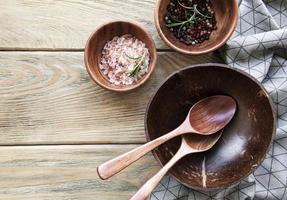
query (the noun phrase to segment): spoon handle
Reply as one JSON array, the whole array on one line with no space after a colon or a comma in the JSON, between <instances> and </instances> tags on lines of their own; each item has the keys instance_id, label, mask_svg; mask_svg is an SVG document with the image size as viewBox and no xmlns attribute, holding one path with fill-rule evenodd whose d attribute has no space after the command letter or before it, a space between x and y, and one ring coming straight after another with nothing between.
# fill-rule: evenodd
<instances>
[{"instance_id":1,"label":"spoon handle","mask_svg":"<svg viewBox=\"0 0 287 200\"><path fill-rule=\"evenodd\" d=\"M178 151L166 165L158 172L144 184L130 200L145 200L150 194L158 184L171 167L179 160L183 157L192 152L184 151L181 147Z\"/></svg>"},{"instance_id":2,"label":"spoon handle","mask_svg":"<svg viewBox=\"0 0 287 200\"><path fill-rule=\"evenodd\" d=\"M100 165L97 170L98 172L99 177L104 180L109 178L122 170L155 148L167 141L185 132L180 127L160 137L145 144L134 149L119 156Z\"/></svg>"}]
</instances>

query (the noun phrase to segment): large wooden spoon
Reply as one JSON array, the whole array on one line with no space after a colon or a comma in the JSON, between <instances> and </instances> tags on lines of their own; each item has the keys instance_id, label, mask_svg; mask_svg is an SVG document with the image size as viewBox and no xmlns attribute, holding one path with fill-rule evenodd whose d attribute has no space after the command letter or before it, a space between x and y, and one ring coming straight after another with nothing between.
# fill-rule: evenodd
<instances>
[{"instance_id":1,"label":"large wooden spoon","mask_svg":"<svg viewBox=\"0 0 287 200\"><path fill-rule=\"evenodd\" d=\"M219 132L215 134L206 136L202 135L194 134L186 134L182 136L182 140L181 145L178 151L177 152L167 164L156 174L144 184L130 200L145 200L150 194L153 190L158 184L163 177L174 164L178 161L185 156L189 154L201 152L206 151L213 147L217 141L218 141L222 134L222 131ZM204 187L206 187L206 180L205 173L206 173L203 168L202 181L203 188ZM205 162L205 159L202 161ZM205 163L203 163L204 167Z\"/></svg>"},{"instance_id":2,"label":"large wooden spoon","mask_svg":"<svg viewBox=\"0 0 287 200\"><path fill-rule=\"evenodd\" d=\"M179 127L172 131L160 137L145 144L134 149L100 165L97 170L100 178L104 180L109 178L140 158L144 155L165 142L177 136L187 133L194 133L204 135L209 135L217 132L226 126L230 121L234 115L236 110L236 103L233 98L228 96L218 95L216 96L212 96L201 100L192 106L185 120Z\"/></svg>"}]
</instances>

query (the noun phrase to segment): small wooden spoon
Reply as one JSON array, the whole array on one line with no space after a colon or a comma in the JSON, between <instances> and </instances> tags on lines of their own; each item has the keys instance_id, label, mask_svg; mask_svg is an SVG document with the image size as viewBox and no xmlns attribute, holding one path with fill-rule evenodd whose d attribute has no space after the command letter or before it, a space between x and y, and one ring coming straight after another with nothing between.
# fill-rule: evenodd
<instances>
[{"instance_id":1,"label":"small wooden spoon","mask_svg":"<svg viewBox=\"0 0 287 200\"><path fill-rule=\"evenodd\" d=\"M222 134L222 131L219 132L215 134L206 136L202 135L194 134L186 134L182 136L182 140L181 145L178 151L177 152L167 164L156 174L144 184L130 200L145 200L150 194L164 176L173 165L178 161L185 156L189 154L201 152L206 151L213 147L217 141L218 141ZM206 185L206 180L204 176L203 177L203 187L207 186Z\"/></svg>"},{"instance_id":2,"label":"small wooden spoon","mask_svg":"<svg viewBox=\"0 0 287 200\"><path fill-rule=\"evenodd\" d=\"M199 101L192 106L185 120L179 127L172 131L160 137L134 149L100 165L97 170L100 178L104 180L109 178L140 158L144 155L165 142L177 136L187 133L195 133L203 135L209 135L217 132L226 126L230 121L234 115L236 110L236 103L233 98L228 96L218 95L214 96L208 97Z\"/></svg>"}]
</instances>

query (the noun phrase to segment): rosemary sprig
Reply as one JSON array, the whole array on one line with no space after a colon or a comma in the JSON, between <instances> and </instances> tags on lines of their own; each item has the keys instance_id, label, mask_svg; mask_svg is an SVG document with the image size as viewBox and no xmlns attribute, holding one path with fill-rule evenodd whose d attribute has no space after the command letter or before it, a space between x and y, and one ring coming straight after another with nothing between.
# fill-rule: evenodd
<instances>
[{"instance_id":1,"label":"rosemary sprig","mask_svg":"<svg viewBox=\"0 0 287 200\"><path fill-rule=\"evenodd\" d=\"M188 20L180 22L174 23L166 24L167 27L174 27L183 25L190 22L190 23L194 20L195 16L196 13L194 12L193 14Z\"/></svg>"},{"instance_id":2,"label":"rosemary sprig","mask_svg":"<svg viewBox=\"0 0 287 200\"><path fill-rule=\"evenodd\" d=\"M180 3L180 0L178 0L178 4L184 8L190 10L192 12L193 12L190 18L187 17L187 12L185 12L185 17L187 18L189 18L185 21L174 20L173 18L170 19L177 22L171 23L165 25L170 28L180 26L177 32L178 36L180 36L180 33L184 25L188 23L195 24L195 23L200 20L197 18L196 17L197 14L205 18L210 18L212 17L203 14L197 9L197 5L196 4L191 7L186 6Z\"/></svg>"},{"instance_id":3,"label":"rosemary sprig","mask_svg":"<svg viewBox=\"0 0 287 200\"><path fill-rule=\"evenodd\" d=\"M126 54L128 58L136 60L138 60L138 62L134 65L133 69L129 72L129 76L133 76L132 77L136 76L139 72L141 68L141 66L145 63L143 63L145 56L146 58L146 53L144 52L142 56L136 58L132 57L131 57ZM148 65L144 65L144 68L148 67L146 66Z\"/></svg>"},{"instance_id":4,"label":"rosemary sprig","mask_svg":"<svg viewBox=\"0 0 287 200\"><path fill-rule=\"evenodd\" d=\"M198 14L206 18L210 18L212 17L202 14L197 8L195 3L195 5L191 7L183 5L180 1L181 0L177 0L178 4L182 7L188 10L192 10L196 12Z\"/></svg>"},{"instance_id":5,"label":"rosemary sprig","mask_svg":"<svg viewBox=\"0 0 287 200\"><path fill-rule=\"evenodd\" d=\"M202 14L197 8L197 6L194 6L194 10L195 12L203 17L208 18L213 18L207 15Z\"/></svg>"},{"instance_id":6,"label":"rosemary sprig","mask_svg":"<svg viewBox=\"0 0 287 200\"><path fill-rule=\"evenodd\" d=\"M193 7L186 6L181 3L180 0L177 0L178 4L182 7L186 9L193 9Z\"/></svg>"},{"instance_id":7,"label":"rosemary sprig","mask_svg":"<svg viewBox=\"0 0 287 200\"><path fill-rule=\"evenodd\" d=\"M177 33L178 37L180 37L180 33L182 28L183 28L184 24L182 24L179 28Z\"/></svg>"},{"instance_id":8,"label":"rosemary sprig","mask_svg":"<svg viewBox=\"0 0 287 200\"><path fill-rule=\"evenodd\" d=\"M137 57L132 57L125 53L124 54L130 59L137 60L141 58L141 56Z\"/></svg>"},{"instance_id":9,"label":"rosemary sprig","mask_svg":"<svg viewBox=\"0 0 287 200\"><path fill-rule=\"evenodd\" d=\"M165 25L170 28L172 27L181 26L182 24L191 23L197 20L196 16L197 14L200 15L205 18L210 18L212 17L203 14L197 9L197 5L196 4L192 7L186 7L189 9L193 12L192 16L185 21L178 22L167 24ZM178 0L179 5L183 5L179 2ZM177 21L179 20L175 20L174 19L172 20ZM186 13L185 15L187 16Z\"/></svg>"}]
</instances>

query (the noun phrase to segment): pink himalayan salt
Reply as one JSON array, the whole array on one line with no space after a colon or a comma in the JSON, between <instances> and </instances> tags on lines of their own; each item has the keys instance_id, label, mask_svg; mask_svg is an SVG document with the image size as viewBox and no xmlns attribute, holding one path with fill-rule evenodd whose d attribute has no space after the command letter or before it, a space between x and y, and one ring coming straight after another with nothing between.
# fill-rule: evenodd
<instances>
[{"instance_id":1,"label":"pink himalayan salt","mask_svg":"<svg viewBox=\"0 0 287 200\"><path fill-rule=\"evenodd\" d=\"M99 66L101 71L110 82L116 85L120 85L121 84L126 85L130 85L134 83L140 79L146 74L148 70L149 60L149 52L144 43L133 36L128 34L127 34L120 37L116 36L112 40L107 42L103 48L100 66ZM143 60L140 66L140 71L135 75L131 77L130 73L134 68L134 66L138 63L140 59L131 59L134 58L139 58L143 56L145 55Z\"/></svg>"}]
</instances>

